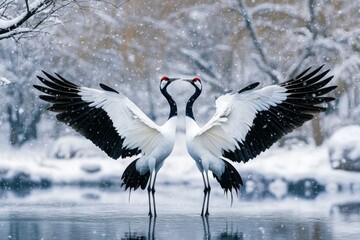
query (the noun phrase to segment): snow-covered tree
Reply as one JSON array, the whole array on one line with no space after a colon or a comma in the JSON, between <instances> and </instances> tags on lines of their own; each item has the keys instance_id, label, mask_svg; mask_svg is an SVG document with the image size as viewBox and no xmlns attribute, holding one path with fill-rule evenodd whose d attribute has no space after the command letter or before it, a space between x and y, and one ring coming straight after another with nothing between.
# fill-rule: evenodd
<instances>
[{"instance_id":1,"label":"snow-covered tree","mask_svg":"<svg viewBox=\"0 0 360 240\"><path fill-rule=\"evenodd\" d=\"M26 0L22 1L4 0L0 0L0 40L10 38L19 39L25 37L31 37L38 34L40 32L44 32L48 27L58 23L56 14L61 9L76 1L77 0Z\"/></svg>"},{"instance_id":2,"label":"snow-covered tree","mask_svg":"<svg viewBox=\"0 0 360 240\"><path fill-rule=\"evenodd\" d=\"M357 17L360 7L347 2L314 0L292 3L260 3L250 7L246 5L244 1L238 0L235 6L242 15L253 44L255 56L252 57L258 69L263 72L275 83L287 78L292 77L308 66L326 64L326 68L332 68L335 76L332 84L339 83L338 101L343 101L344 97L342 80L345 75L355 80L350 84L352 89L346 88L351 92L359 92L359 84L354 84L359 75L359 48L355 48L359 34L356 26L360 23L359 18ZM317 144L321 144L326 133L322 131L320 126L325 126L329 130L333 128L335 123L325 124L329 120L325 121L315 117L312 121L313 138ZM326 114L337 118L336 111L328 111ZM357 113L346 108L347 113ZM347 122L359 121L357 117Z\"/></svg>"},{"instance_id":3,"label":"snow-covered tree","mask_svg":"<svg viewBox=\"0 0 360 240\"><path fill-rule=\"evenodd\" d=\"M59 17L60 11L72 3L76 3L76 0L46 0L22 1L0 0L0 75L1 83L14 82L2 90L3 101L0 107L0 126L8 126L9 143L15 146L19 147L29 140L37 138L37 131L42 113L42 109L38 103L37 97L32 89L31 84L36 72L41 69L37 64L46 66L47 60L44 45L46 44L40 36L46 36L43 34L49 32L51 28L65 20Z\"/></svg>"},{"instance_id":4,"label":"snow-covered tree","mask_svg":"<svg viewBox=\"0 0 360 240\"><path fill-rule=\"evenodd\" d=\"M325 68L330 68L335 77L332 83L340 85L336 93L337 100L331 109L310 124L290 136L320 143L333 129L349 123L359 123L359 58L359 7L350 2L318 0L269 2L264 0L255 1L245 0L162 1L158 0L152 1L131 0L133 1L89 1L85 7L64 8L60 15L53 15L47 26L65 19L71 20L51 28L51 34L41 35L43 39L26 38L26 44L18 40L15 47L9 47L8 39L0 40L0 77L5 77L13 82L20 78L19 84L27 87L21 90L30 92L25 98L34 99L34 106L25 111L35 109L43 103L36 98L38 94L31 86L42 69L51 72L57 72L69 80L86 86L97 87L99 82L103 82L124 93L154 119L164 119L168 110L165 100L159 97L158 82L163 75L192 77L197 76L202 77L204 84L204 92L195 106L197 110L196 117L201 122L207 121L212 114L214 98L231 89L237 90L252 82L260 81L263 86L283 81L295 75L307 67L326 64ZM180 108L192 90L191 86L186 89L174 89ZM54 114L45 111L46 116L59 132L67 127L52 121ZM7 114L6 108L4 104L0 108L2 114ZM2 92L8 92L9 85L2 88ZM28 62L27 70L23 72L25 62ZM26 2L15 6L26 6ZM8 20L18 15L13 14Z\"/></svg>"},{"instance_id":5,"label":"snow-covered tree","mask_svg":"<svg viewBox=\"0 0 360 240\"><path fill-rule=\"evenodd\" d=\"M2 100L2 104L0 107L1 117L0 121L3 121L4 125L8 127L8 132L9 142L14 146L20 147L27 141L37 138L37 129L41 118L42 110L37 100L37 96L32 89L32 81L31 80L34 76L34 69L36 69L44 62L42 56L40 48L25 48L18 43L12 42L7 42L6 48L0 48L0 56L4 59L1 64L3 65L2 71L0 73L10 79L11 79L12 83L6 86L1 89ZM3 43L5 42L0 42L0 47Z\"/></svg>"}]
</instances>

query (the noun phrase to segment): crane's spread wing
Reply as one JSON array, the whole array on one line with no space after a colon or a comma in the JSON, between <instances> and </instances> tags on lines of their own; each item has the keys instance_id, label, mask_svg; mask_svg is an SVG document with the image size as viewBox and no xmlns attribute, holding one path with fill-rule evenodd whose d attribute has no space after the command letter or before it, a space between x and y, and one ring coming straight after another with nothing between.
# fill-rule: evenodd
<instances>
[{"instance_id":1,"label":"crane's spread wing","mask_svg":"<svg viewBox=\"0 0 360 240\"><path fill-rule=\"evenodd\" d=\"M221 156L237 162L241 161L245 162L255 157L268 148L283 136L301 125L305 122L313 118L315 114L326 110L326 108L318 105L334 100L334 98L322 96L337 87L336 86L324 87L332 78L333 76L323 79L329 70L317 74L322 67L321 67L307 74L310 68L306 70L295 78L280 84L266 87L259 90L253 90L259 83L254 83L236 93L223 95L216 100L216 113L205 126L201 128L199 132L194 138L195 141L199 141L217 156Z\"/></svg>"},{"instance_id":2,"label":"crane's spread wing","mask_svg":"<svg viewBox=\"0 0 360 240\"><path fill-rule=\"evenodd\" d=\"M47 78L37 77L46 86L33 86L47 95L40 95L40 98L52 104L48 109L57 113L57 119L65 123L90 140L110 156L115 159L122 157L133 156L141 153L147 155L156 147L156 143L162 136L157 125L146 116L134 103L117 91L103 84L99 84L103 90L100 90L78 86L66 80L56 73L56 77L44 72Z\"/></svg>"}]
</instances>

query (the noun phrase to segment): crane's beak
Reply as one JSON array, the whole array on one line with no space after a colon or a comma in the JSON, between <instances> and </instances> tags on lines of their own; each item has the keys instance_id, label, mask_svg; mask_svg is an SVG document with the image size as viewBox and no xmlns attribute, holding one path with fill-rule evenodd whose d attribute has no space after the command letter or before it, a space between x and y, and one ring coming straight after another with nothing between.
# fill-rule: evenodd
<instances>
[{"instance_id":1,"label":"crane's beak","mask_svg":"<svg viewBox=\"0 0 360 240\"><path fill-rule=\"evenodd\" d=\"M182 79L180 78L169 78L169 81L172 82Z\"/></svg>"},{"instance_id":2,"label":"crane's beak","mask_svg":"<svg viewBox=\"0 0 360 240\"><path fill-rule=\"evenodd\" d=\"M180 80L186 81L191 83L193 80L194 79L182 79Z\"/></svg>"}]
</instances>

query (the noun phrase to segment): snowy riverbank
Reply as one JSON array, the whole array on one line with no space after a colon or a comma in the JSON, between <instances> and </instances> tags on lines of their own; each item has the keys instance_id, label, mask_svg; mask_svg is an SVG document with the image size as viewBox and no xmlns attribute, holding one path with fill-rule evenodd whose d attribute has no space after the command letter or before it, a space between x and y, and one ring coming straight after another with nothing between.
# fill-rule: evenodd
<instances>
[{"instance_id":1,"label":"snowy riverbank","mask_svg":"<svg viewBox=\"0 0 360 240\"><path fill-rule=\"evenodd\" d=\"M80 186L108 188L119 187L122 173L132 159L126 159L112 160L80 138L70 138L45 147L39 146L27 146L19 150L15 150L9 147L0 153L0 181L2 189L10 189L14 191L21 191L34 188L49 188L53 186ZM255 159L245 164L241 163L234 164L244 180L245 186L241 191L249 198L259 198L268 196L277 198L281 198L288 194L296 195L306 198L315 198L320 192L334 192L343 191L356 192L360 191L360 182L359 173L332 169L330 165L327 143L320 147L316 147L309 145L302 144L284 148L273 147ZM171 155L166 161L159 173L157 181L157 185L184 185L192 187L202 187L202 179L193 161L186 152L184 136L180 136ZM70 159L61 159L53 157L60 155L64 157L74 154L76 151L75 157ZM220 187L212 178L214 188Z\"/></svg>"}]
</instances>

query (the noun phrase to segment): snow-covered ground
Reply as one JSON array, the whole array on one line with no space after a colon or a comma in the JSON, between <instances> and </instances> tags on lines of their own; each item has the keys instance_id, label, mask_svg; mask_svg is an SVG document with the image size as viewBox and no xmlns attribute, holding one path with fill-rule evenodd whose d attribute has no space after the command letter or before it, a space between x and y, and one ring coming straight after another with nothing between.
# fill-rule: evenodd
<instances>
[{"instance_id":1,"label":"snow-covered ground","mask_svg":"<svg viewBox=\"0 0 360 240\"><path fill-rule=\"evenodd\" d=\"M121 176L125 168L133 160L129 159L120 159L116 161L109 158L99 150L81 137L65 137L53 143L28 145L17 151L7 146L0 154L0 181L2 188L15 190L27 188L47 188L51 186L97 186L104 187L119 186L121 182ZM247 163L233 163L240 173L246 186L241 190L249 194L256 194L269 195L280 199L290 191L301 191L300 196L307 198L313 198L320 192L330 192L347 191L352 192L360 191L360 182L359 173L333 169L329 161L328 144L318 147L302 144L297 144L283 148L273 147ZM193 161L187 153L185 146L185 139L184 135L179 135L173 151L158 174L157 185L184 185L198 188L202 187L202 178ZM219 188L218 184L212 179L213 188ZM74 158L68 159L69 155Z\"/></svg>"}]
</instances>

